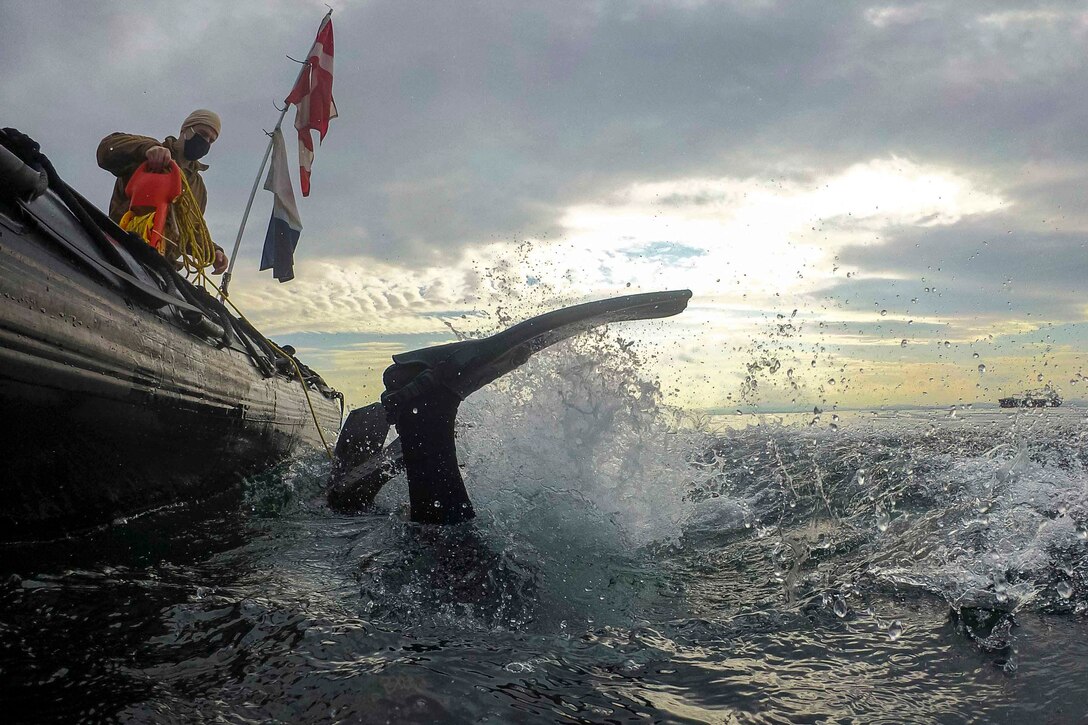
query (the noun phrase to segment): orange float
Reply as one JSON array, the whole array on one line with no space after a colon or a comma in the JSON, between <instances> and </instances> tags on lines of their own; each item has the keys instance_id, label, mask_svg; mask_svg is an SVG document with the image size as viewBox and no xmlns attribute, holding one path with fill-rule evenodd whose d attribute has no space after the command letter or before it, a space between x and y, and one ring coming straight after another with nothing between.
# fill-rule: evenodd
<instances>
[{"instance_id":1,"label":"orange float","mask_svg":"<svg viewBox=\"0 0 1088 725\"><path fill-rule=\"evenodd\" d=\"M165 252L164 230L170 204L182 193L183 185L180 169L172 159L166 172L152 172L144 161L135 171L126 185L126 194L130 200L130 209L121 220L120 225L123 229L137 233L161 253ZM148 209L152 211L137 212Z\"/></svg>"}]
</instances>

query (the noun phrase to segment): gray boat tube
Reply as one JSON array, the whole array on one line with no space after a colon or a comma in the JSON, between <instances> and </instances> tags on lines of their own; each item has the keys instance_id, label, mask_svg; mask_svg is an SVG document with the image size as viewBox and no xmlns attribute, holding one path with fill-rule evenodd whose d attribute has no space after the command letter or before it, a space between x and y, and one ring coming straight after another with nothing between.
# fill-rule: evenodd
<instances>
[{"instance_id":1,"label":"gray boat tube","mask_svg":"<svg viewBox=\"0 0 1088 725\"><path fill-rule=\"evenodd\" d=\"M26 200L32 200L42 195L48 187L48 177L45 172L32 168L6 148L0 145L0 193Z\"/></svg>"}]
</instances>

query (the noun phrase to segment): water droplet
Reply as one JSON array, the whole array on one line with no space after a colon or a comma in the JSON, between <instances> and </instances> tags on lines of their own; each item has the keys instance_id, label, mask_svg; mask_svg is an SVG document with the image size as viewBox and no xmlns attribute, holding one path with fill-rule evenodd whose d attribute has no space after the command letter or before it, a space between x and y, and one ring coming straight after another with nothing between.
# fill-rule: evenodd
<instances>
[{"instance_id":1,"label":"water droplet","mask_svg":"<svg viewBox=\"0 0 1088 725\"><path fill-rule=\"evenodd\" d=\"M952 346L951 345L950 341L947 341L947 340L943 342L943 346L946 348L950 348Z\"/></svg>"},{"instance_id":2,"label":"water droplet","mask_svg":"<svg viewBox=\"0 0 1088 725\"><path fill-rule=\"evenodd\" d=\"M896 641L901 637L903 629L901 622L897 620L894 621L888 626L887 631L888 636L891 641Z\"/></svg>"},{"instance_id":3,"label":"water droplet","mask_svg":"<svg viewBox=\"0 0 1088 725\"><path fill-rule=\"evenodd\" d=\"M1038 382L1042 382L1044 379L1044 377L1042 373L1038 374L1036 378Z\"/></svg>"},{"instance_id":4,"label":"water droplet","mask_svg":"<svg viewBox=\"0 0 1088 725\"><path fill-rule=\"evenodd\" d=\"M1083 525L1079 525L1076 529L1077 536L1082 540L1088 540L1088 529Z\"/></svg>"},{"instance_id":5,"label":"water droplet","mask_svg":"<svg viewBox=\"0 0 1088 725\"><path fill-rule=\"evenodd\" d=\"M886 510L881 509L877 509L876 518L876 525L879 531L883 533L887 530L890 524L890 517Z\"/></svg>"},{"instance_id":6,"label":"water droplet","mask_svg":"<svg viewBox=\"0 0 1088 725\"><path fill-rule=\"evenodd\" d=\"M1057 584L1056 591L1063 599L1070 599L1073 593L1073 588L1071 584L1065 580Z\"/></svg>"},{"instance_id":7,"label":"water droplet","mask_svg":"<svg viewBox=\"0 0 1088 725\"><path fill-rule=\"evenodd\" d=\"M908 344L908 340L906 339L902 339L900 344L902 348L903 347L906 347Z\"/></svg>"},{"instance_id":8,"label":"water droplet","mask_svg":"<svg viewBox=\"0 0 1088 725\"><path fill-rule=\"evenodd\" d=\"M435 500L433 506L436 508L441 508L441 503L439 500Z\"/></svg>"},{"instance_id":9,"label":"water droplet","mask_svg":"<svg viewBox=\"0 0 1088 725\"><path fill-rule=\"evenodd\" d=\"M978 352L974 352L976 353L973 353L973 358L978 359L980 356Z\"/></svg>"},{"instance_id":10,"label":"water droplet","mask_svg":"<svg viewBox=\"0 0 1088 725\"><path fill-rule=\"evenodd\" d=\"M846 617L848 613L848 607L845 601L842 597L836 596L834 601L833 608L835 615L841 619Z\"/></svg>"},{"instance_id":11,"label":"water droplet","mask_svg":"<svg viewBox=\"0 0 1088 725\"><path fill-rule=\"evenodd\" d=\"M994 587L995 597L997 602L1002 604L1007 602L1009 598L1008 593L1008 588L1006 582L997 582Z\"/></svg>"},{"instance_id":12,"label":"water droplet","mask_svg":"<svg viewBox=\"0 0 1088 725\"><path fill-rule=\"evenodd\" d=\"M985 364L979 364L977 368L979 374L984 374L987 372L987 368Z\"/></svg>"},{"instance_id":13,"label":"water droplet","mask_svg":"<svg viewBox=\"0 0 1088 725\"><path fill-rule=\"evenodd\" d=\"M418 408L413 407L411 412L413 413L411 414L418 414Z\"/></svg>"},{"instance_id":14,"label":"water droplet","mask_svg":"<svg viewBox=\"0 0 1088 725\"><path fill-rule=\"evenodd\" d=\"M882 317L887 315L888 313L886 309L880 311L880 314Z\"/></svg>"}]
</instances>

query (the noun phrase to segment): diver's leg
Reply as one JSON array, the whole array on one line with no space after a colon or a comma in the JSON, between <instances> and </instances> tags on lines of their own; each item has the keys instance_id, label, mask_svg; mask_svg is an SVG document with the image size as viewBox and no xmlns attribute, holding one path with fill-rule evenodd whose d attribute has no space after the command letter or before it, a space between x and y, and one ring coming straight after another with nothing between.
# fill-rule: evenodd
<instances>
[{"instance_id":1,"label":"diver's leg","mask_svg":"<svg viewBox=\"0 0 1088 725\"><path fill-rule=\"evenodd\" d=\"M415 399L398 411L396 426L401 442L409 487L412 521L425 523L452 524L471 519L475 516L457 462L454 426L460 398L443 386L437 386Z\"/></svg>"},{"instance_id":2,"label":"diver's leg","mask_svg":"<svg viewBox=\"0 0 1088 725\"><path fill-rule=\"evenodd\" d=\"M375 453L364 456L361 463L348 468L339 465L335 466L327 494L327 501L332 510L343 513L350 513L368 510L372 506L377 495L385 484L404 469L400 440L398 437L387 447Z\"/></svg>"},{"instance_id":3,"label":"diver's leg","mask_svg":"<svg viewBox=\"0 0 1088 725\"><path fill-rule=\"evenodd\" d=\"M344 422L336 446L327 498L330 508L342 512L352 512L364 510L370 507L382 486L403 468L400 458L400 446L383 447L389 428L385 407L380 402L368 406L351 411Z\"/></svg>"}]
</instances>

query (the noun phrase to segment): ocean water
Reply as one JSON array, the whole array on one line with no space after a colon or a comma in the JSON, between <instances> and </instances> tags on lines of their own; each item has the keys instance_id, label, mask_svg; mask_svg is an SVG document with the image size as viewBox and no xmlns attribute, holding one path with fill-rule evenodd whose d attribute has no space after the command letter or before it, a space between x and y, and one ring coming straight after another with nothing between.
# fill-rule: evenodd
<instances>
[{"instance_id":1,"label":"ocean water","mask_svg":"<svg viewBox=\"0 0 1088 725\"><path fill-rule=\"evenodd\" d=\"M328 463L320 458L296 460L246 482L242 489L70 540L0 549L0 700L9 721L244 722L1025 722L1088 722L1088 451L1084 409L884 411L692 420L663 404L654 383L640 379L637 355L604 345L603 337L562 346L464 403L458 436L466 480L479 514L472 524L442 529L406 521L404 479L389 483L373 513L336 516L321 501Z\"/></svg>"}]
</instances>

